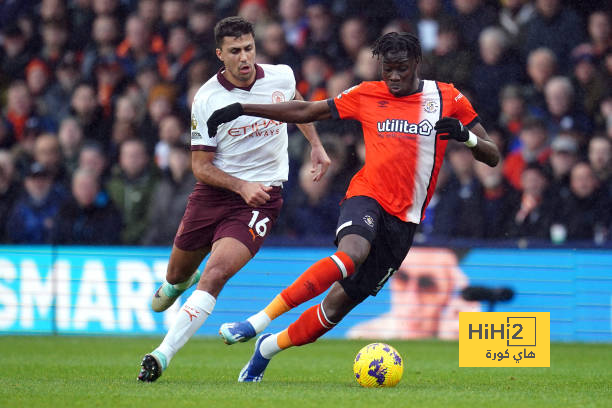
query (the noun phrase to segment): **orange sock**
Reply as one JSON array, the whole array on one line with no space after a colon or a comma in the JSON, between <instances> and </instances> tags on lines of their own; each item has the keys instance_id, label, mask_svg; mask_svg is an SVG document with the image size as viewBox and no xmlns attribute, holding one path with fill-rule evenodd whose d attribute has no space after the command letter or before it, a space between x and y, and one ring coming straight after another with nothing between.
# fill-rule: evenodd
<instances>
[{"instance_id":1,"label":"orange sock","mask_svg":"<svg viewBox=\"0 0 612 408\"><path fill-rule=\"evenodd\" d=\"M272 320L291 309L286 303L283 299L281 295L277 295L274 299L264 310L267 316Z\"/></svg>"},{"instance_id":2,"label":"orange sock","mask_svg":"<svg viewBox=\"0 0 612 408\"><path fill-rule=\"evenodd\" d=\"M318 304L308 309L301 314L297 321L291 324L286 331L290 342L290 346L299 346L310 343L315 341L324 334L333 328L336 324L328 320L319 304ZM280 341L280 334L277 340L277 344L282 348Z\"/></svg>"},{"instance_id":3,"label":"orange sock","mask_svg":"<svg viewBox=\"0 0 612 408\"><path fill-rule=\"evenodd\" d=\"M280 349L285 349L290 347L294 345L293 344L288 334L288 329L284 330L278 334L277 339L277 344Z\"/></svg>"},{"instance_id":4,"label":"orange sock","mask_svg":"<svg viewBox=\"0 0 612 408\"><path fill-rule=\"evenodd\" d=\"M295 307L317 296L325 291L335 282L351 275L354 271L354 265L352 260L348 255L338 250L334 255L320 260L307 269L300 277L288 287L282 291L280 295L290 309Z\"/></svg>"}]
</instances>

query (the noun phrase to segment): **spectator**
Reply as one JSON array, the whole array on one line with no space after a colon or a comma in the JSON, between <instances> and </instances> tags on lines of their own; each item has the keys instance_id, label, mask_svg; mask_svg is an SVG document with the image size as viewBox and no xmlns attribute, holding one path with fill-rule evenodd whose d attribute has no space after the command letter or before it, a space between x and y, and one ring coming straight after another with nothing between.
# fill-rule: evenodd
<instances>
[{"instance_id":1,"label":"spectator","mask_svg":"<svg viewBox=\"0 0 612 408\"><path fill-rule=\"evenodd\" d=\"M612 141L609 139L601 135L597 135L589 140L588 151L588 160L591 167L601 186L607 189L612 199Z\"/></svg>"},{"instance_id":2,"label":"spectator","mask_svg":"<svg viewBox=\"0 0 612 408\"><path fill-rule=\"evenodd\" d=\"M612 46L612 29L609 11L601 10L596 10L589 15L588 20L587 29L589 37L589 41L579 45L574 51L579 54L584 53L592 54L597 60L601 60Z\"/></svg>"},{"instance_id":3,"label":"spectator","mask_svg":"<svg viewBox=\"0 0 612 408\"><path fill-rule=\"evenodd\" d=\"M326 92L326 82L333 73L333 70L327 58L322 54L314 52L305 57L302 66L302 79L297 85L297 89L307 101L316 101L326 99L328 96Z\"/></svg>"},{"instance_id":4,"label":"spectator","mask_svg":"<svg viewBox=\"0 0 612 408\"><path fill-rule=\"evenodd\" d=\"M535 118L527 118L524 122L519 137L521 145L518 149L508 154L504 163L503 172L504 176L513 187L518 190L524 189L521 183L523 170L527 164L536 162L543 165L548 159L550 152L548 145L548 134L545 124L542 120Z\"/></svg>"},{"instance_id":5,"label":"spectator","mask_svg":"<svg viewBox=\"0 0 612 408\"><path fill-rule=\"evenodd\" d=\"M357 83L364 81L373 81L380 78L380 72L379 61L372 56L370 47L362 47L358 54L356 62L353 69L354 75L352 82ZM332 96L337 95L337 92L329 95ZM343 89L347 89L351 86L349 86Z\"/></svg>"},{"instance_id":6,"label":"spectator","mask_svg":"<svg viewBox=\"0 0 612 408\"><path fill-rule=\"evenodd\" d=\"M482 187L482 205L483 217L486 221L486 227L483 232L483 238L488 239L509 239L509 234L506 227L508 223L507 218L518 205L520 194L503 178L503 162L494 167L490 167L478 161L474 161L474 171Z\"/></svg>"},{"instance_id":7,"label":"spectator","mask_svg":"<svg viewBox=\"0 0 612 408\"><path fill-rule=\"evenodd\" d=\"M179 144L186 141L180 139L184 136L185 130L179 117L171 114L162 119L160 123L160 139L155 148L155 162L158 168L165 171L169 165L169 158L171 146Z\"/></svg>"},{"instance_id":8,"label":"spectator","mask_svg":"<svg viewBox=\"0 0 612 408\"><path fill-rule=\"evenodd\" d=\"M84 141L84 137L82 129L76 120L72 117L68 117L61 122L58 134L58 138L60 146L63 163L69 177L72 177L73 172L78 166L78 156Z\"/></svg>"},{"instance_id":9,"label":"spectator","mask_svg":"<svg viewBox=\"0 0 612 408\"><path fill-rule=\"evenodd\" d=\"M161 25L160 30L163 37L168 39L170 28L176 25L181 25L186 26L188 8L186 2L183 0L163 0L161 4Z\"/></svg>"},{"instance_id":10,"label":"spectator","mask_svg":"<svg viewBox=\"0 0 612 408\"><path fill-rule=\"evenodd\" d=\"M571 170L577 162L579 158L578 153L578 146L576 140L570 134L562 133L555 138L551 144L551 153L548 161L549 173L551 176L551 182L550 189L553 194L561 200L565 200L569 195L569 178Z\"/></svg>"},{"instance_id":11,"label":"spectator","mask_svg":"<svg viewBox=\"0 0 612 408\"><path fill-rule=\"evenodd\" d=\"M471 82L472 78L471 74L473 62L471 54L463 45L458 23L453 20L447 20L440 23L436 47L431 54L425 54L420 67L423 79L430 79L444 82L453 83L459 88L463 88Z\"/></svg>"},{"instance_id":12,"label":"spectator","mask_svg":"<svg viewBox=\"0 0 612 408\"><path fill-rule=\"evenodd\" d=\"M34 101L26 83L20 79L11 83L7 92L6 117L12 128L13 134L17 142L21 142L25 138L26 128L29 122L31 128L35 127L40 130L53 131L56 127L49 118L40 115L35 111Z\"/></svg>"},{"instance_id":13,"label":"spectator","mask_svg":"<svg viewBox=\"0 0 612 408\"><path fill-rule=\"evenodd\" d=\"M530 82L525 89L526 101L530 111L541 114L546 111L546 104L544 94L544 88L549 79L553 77L557 70L557 58L551 50L547 48L539 48L530 52L527 58L527 65L526 69Z\"/></svg>"},{"instance_id":14,"label":"spectator","mask_svg":"<svg viewBox=\"0 0 612 408\"><path fill-rule=\"evenodd\" d=\"M10 152L6 150L0 150L0 242L6 243L8 239L8 232L6 227L10 211L13 207L16 200L22 193L22 187L15 176L15 165L14 160Z\"/></svg>"},{"instance_id":15,"label":"spectator","mask_svg":"<svg viewBox=\"0 0 612 408\"><path fill-rule=\"evenodd\" d=\"M479 41L480 63L475 66L472 75L471 87L477 102L475 107L483 118L485 123L494 121L499 116L499 105L491 102L497 100L499 93L503 86L509 83L517 83L522 81L522 67L515 62L517 59L509 48L509 40L504 31L498 27L489 27L480 32Z\"/></svg>"},{"instance_id":16,"label":"spectator","mask_svg":"<svg viewBox=\"0 0 612 408\"><path fill-rule=\"evenodd\" d=\"M69 34L65 19L50 19L48 20L43 20L42 29L42 47L38 55L41 60L52 70L54 70L66 51L66 45L68 41Z\"/></svg>"},{"instance_id":17,"label":"spectator","mask_svg":"<svg viewBox=\"0 0 612 408\"><path fill-rule=\"evenodd\" d=\"M574 63L573 70L573 78L577 91L577 108L585 113L590 117L594 116L599 106L599 104L612 84L610 78L606 79L598 69L594 55L589 52L575 52L572 59Z\"/></svg>"},{"instance_id":18,"label":"spectator","mask_svg":"<svg viewBox=\"0 0 612 408\"><path fill-rule=\"evenodd\" d=\"M170 145L168 159L168 166L162 178L155 188L153 193L152 204L148 213L148 226L142 244L147 245L167 246L172 245L175 234L183 216L188 196L192 191L196 180L191 171L190 154L183 143Z\"/></svg>"},{"instance_id":19,"label":"spectator","mask_svg":"<svg viewBox=\"0 0 612 408\"><path fill-rule=\"evenodd\" d=\"M147 113L143 122L143 126L139 129L139 133L145 140L147 145L147 149L151 154L153 149L159 138L159 127L162 119L172 113L174 109L174 104L176 97L176 91L173 85L161 83L153 87L149 93L147 107Z\"/></svg>"},{"instance_id":20,"label":"spectator","mask_svg":"<svg viewBox=\"0 0 612 408\"><path fill-rule=\"evenodd\" d=\"M215 54L214 27L216 20L213 4L197 3L192 5L188 18L188 26L193 43L198 47L198 54L204 56L211 56ZM214 60L211 59L205 59L210 63ZM211 75L207 75L207 80Z\"/></svg>"},{"instance_id":21,"label":"spectator","mask_svg":"<svg viewBox=\"0 0 612 408\"><path fill-rule=\"evenodd\" d=\"M561 72L565 72L569 69L570 53L572 49L583 41L584 35L580 19L576 13L571 9L561 4L561 0L535 0L536 14L529 22L525 28L525 34L523 44L524 55L528 55L532 51L540 47L547 47L555 54L560 64Z\"/></svg>"},{"instance_id":22,"label":"spectator","mask_svg":"<svg viewBox=\"0 0 612 408\"><path fill-rule=\"evenodd\" d=\"M519 140L519 135L521 131L526 114L526 105L524 96L521 87L515 84L510 84L502 88L499 94L500 106L500 114L497 122L509 139L505 141L510 150L514 150L520 145ZM500 149L501 152L505 152L507 149Z\"/></svg>"},{"instance_id":23,"label":"spectator","mask_svg":"<svg viewBox=\"0 0 612 408\"><path fill-rule=\"evenodd\" d=\"M282 20L282 25L286 38L286 42L298 50L301 50L305 47L308 30L307 20L305 14L303 0L279 0L279 13Z\"/></svg>"},{"instance_id":24,"label":"spectator","mask_svg":"<svg viewBox=\"0 0 612 408\"><path fill-rule=\"evenodd\" d=\"M306 10L308 26L308 34L305 47L303 52L308 53L313 51L324 54L328 58L335 58L338 56L342 57L341 47L338 40L338 36L336 32L333 17L325 1L318 0L314 1L309 1Z\"/></svg>"},{"instance_id":25,"label":"spectator","mask_svg":"<svg viewBox=\"0 0 612 408\"><path fill-rule=\"evenodd\" d=\"M519 39L527 24L535 15L535 7L529 0L502 0L498 16L500 26L510 35L512 46L519 46Z\"/></svg>"},{"instance_id":26,"label":"spectator","mask_svg":"<svg viewBox=\"0 0 612 408\"><path fill-rule=\"evenodd\" d=\"M295 73L299 73L300 69L301 58L297 51L290 45L286 42L285 35L281 23L273 22L266 25L263 29L263 35L261 41L261 48L263 52L268 58L270 64L282 64L289 65Z\"/></svg>"},{"instance_id":27,"label":"spectator","mask_svg":"<svg viewBox=\"0 0 612 408\"><path fill-rule=\"evenodd\" d=\"M545 95L547 110L546 118L548 130L550 134L556 134L562 130L576 130L584 134L588 134L592 128L589 118L576 105L575 90L571 82L567 77L558 76L552 78L546 83L545 90Z\"/></svg>"},{"instance_id":28,"label":"spectator","mask_svg":"<svg viewBox=\"0 0 612 408\"><path fill-rule=\"evenodd\" d=\"M160 54L157 61L158 65L158 70L162 80L179 85L182 90L187 87L187 73L189 66L195 55L195 48L191 40L187 27L179 24L169 27L166 51Z\"/></svg>"},{"instance_id":29,"label":"spectator","mask_svg":"<svg viewBox=\"0 0 612 408\"><path fill-rule=\"evenodd\" d=\"M359 51L368 44L367 28L366 23L361 17L356 16L348 18L342 22L339 29L340 41L345 58L343 62L340 62L338 56L336 56L334 61L337 69L343 69L353 67L356 61Z\"/></svg>"},{"instance_id":30,"label":"spectator","mask_svg":"<svg viewBox=\"0 0 612 408\"><path fill-rule=\"evenodd\" d=\"M441 0L417 0L418 16L413 23L421 43L423 53L428 54L433 51L436 47L440 22L443 15Z\"/></svg>"},{"instance_id":31,"label":"spectator","mask_svg":"<svg viewBox=\"0 0 612 408\"><path fill-rule=\"evenodd\" d=\"M49 110L47 113L50 118L57 123L59 123L70 114L70 108L71 96L76 86L81 80L80 69L75 54L68 52L62 58L56 66L55 73L55 79L47 89L43 97L44 104Z\"/></svg>"},{"instance_id":32,"label":"spectator","mask_svg":"<svg viewBox=\"0 0 612 408\"><path fill-rule=\"evenodd\" d=\"M85 82L81 82L75 88L71 97L71 109L70 113L75 117L83 129L86 138L94 140L106 147L109 145L111 124L103 115L103 111L96 98L96 90L92 84Z\"/></svg>"},{"instance_id":33,"label":"spectator","mask_svg":"<svg viewBox=\"0 0 612 408\"><path fill-rule=\"evenodd\" d=\"M34 160L45 168L47 175L51 177L54 183L58 183L66 187L69 185L69 178L66 172L62 158L60 144L57 136L53 133L43 132L36 138L34 146L33 155Z\"/></svg>"},{"instance_id":34,"label":"spectator","mask_svg":"<svg viewBox=\"0 0 612 408\"><path fill-rule=\"evenodd\" d=\"M103 147L98 143L90 141L86 141L83 145L79 153L78 160L78 168L84 170L91 172L101 181L101 185L104 185L107 177L107 168L108 164Z\"/></svg>"},{"instance_id":35,"label":"spectator","mask_svg":"<svg viewBox=\"0 0 612 408\"><path fill-rule=\"evenodd\" d=\"M93 43L89 44L84 53L82 67L83 78L89 81L95 80L95 70L98 63L103 60L112 60L116 57L115 48L119 39L119 24L115 17L105 14L101 14L96 17L93 24L92 33L92 37Z\"/></svg>"},{"instance_id":36,"label":"spectator","mask_svg":"<svg viewBox=\"0 0 612 408\"><path fill-rule=\"evenodd\" d=\"M161 36L152 33L151 28L147 23L145 19L139 15L131 15L126 22L125 31L125 38L120 42L115 51L117 56L122 59L127 75L131 77L135 77L138 67L144 64L155 64L158 55L164 50L164 42Z\"/></svg>"},{"instance_id":37,"label":"spectator","mask_svg":"<svg viewBox=\"0 0 612 408\"><path fill-rule=\"evenodd\" d=\"M32 57L31 50L26 47L27 40L23 32L19 26L15 24L8 24L2 28L3 39L0 43L2 47L2 52L0 52L0 70L6 77L12 80L19 79L24 79L25 68Z\"/></svg>"},{"instance_id":38,"label":"spectator","mask_svg":"<svg viewBox=\"0 0 612 408\"><path fill-rule=\"evenodd\" d=\"M547 239L549 236L549 230L551 225L553 208L553 203L551 199L547 194L549 183L546 173L542 166L537 161L529 164L522 170L521 179L522 190L520 199L517 206L510 214L507 227L508 235L513 238L530 239Z\"/></svg>"},{"instance_id":39,"label":"spectator","mask_svg":"<svg viewBox=\"0 0 612 408\"><path fill-rule=\"evenodd\" d=\"M442 238L482 238L484 234L485 222L482 206L482 189L474 171L473 158L469 148L460 144L449 143L447 150L448 157L451 168L450 178L441 192L440 201L436 204L433 235Z\"/></svg>"},{"instance_id":40,"label":"spectator","mask_svg":"<svg viewBox=\"0 0 612 408\"><path fill-rule=\"evenodd\" d=\"M121 144L118 164L113 168L111 176L107 183L106 188L113 202L121 213L125 225L121 233L121 242L126 245L137 245L141 240L147 227L147 211L152 203L151 199L157 180L157 173L151 165L144 142L138 139L130 139Z\"/></svg>"},{"instance_id":41,"label":"spectator","mask_svg":"<svg viewBox=\"0 0 612 408\"><path fill-rule=\"evenodd\" d=\"M588 163L582 162L577 164L572 168L570 176L570 196L555 207L554 222L565 230L566 240L588 240L601 244L607 237L610 220L609 201L600 188L599 183L592 169Z\"/></svg>"},{"instance_id":42,"label":"spectator","mask_svg":"<svg viewBox=\"0 0 612 408\"><path fill-rule=\"evenodd\" d=\"M68 245L115 245L120 243L121 218L120 213L108 199L100 200L100 189L98 177L92 172L77 168L72 178L72 197L63 204L58 213L52 234L54 243Z\"/></svg>"},{"instance_id":43,"label":"spectator","mask_svg":"<svg viewBox=\"0 0 612 408\"><path fill-rule=\"evenodd\" d=\"M452 2L457 14L456 18L461 31L461 35L467 47L472 49L473 53L477 51L476 49L481 30L497 23L497 16L494 10L482 0L453 0Z\"/></svg>"},{"instance_id":44,"label":"spectator","mask_svg":"<svg viewBox=\"0 0 612 408\"><path fill-rule=\"evenodd\" d=\"M70 30L70 35L69 40L70 48L78 52L83 51L87 45L87 43L91 36L91 29L95 15L92 9L90 0L77 0L75 1L69 2L69 12L68 14Z\"/></svg>"},{"instance_id":45,"label":"spectator","mask_svg":"<svg viewBox=\"0 0 612 408\"><path fill-rule=\"evenodd\" d=\"M24 182L25 190L17 200L9 213L6 227L9 241L18 244L38 244L51 243L51 232L54 226L56 216L67 195L65 190L59 185L53 182L53 178L40 163L33 162L26 171Z\"/></svg>"}]
</instances>

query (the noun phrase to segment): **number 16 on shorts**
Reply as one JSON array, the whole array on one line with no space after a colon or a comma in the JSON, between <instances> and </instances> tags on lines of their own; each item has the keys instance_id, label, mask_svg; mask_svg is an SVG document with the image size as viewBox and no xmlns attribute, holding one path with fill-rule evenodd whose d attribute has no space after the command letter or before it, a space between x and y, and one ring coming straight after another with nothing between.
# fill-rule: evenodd
<instances>
[{"instance_id":1,"label":"number 16 on shorts","mask_svg":"<svg viewBox=\"0 0 612 408\"><path fill-rule=\"evenodd\" d=\"M550 314L546 312L521 313L495 312L459 312L459 367L550 367Z\"/></svg>"}]
</instances>

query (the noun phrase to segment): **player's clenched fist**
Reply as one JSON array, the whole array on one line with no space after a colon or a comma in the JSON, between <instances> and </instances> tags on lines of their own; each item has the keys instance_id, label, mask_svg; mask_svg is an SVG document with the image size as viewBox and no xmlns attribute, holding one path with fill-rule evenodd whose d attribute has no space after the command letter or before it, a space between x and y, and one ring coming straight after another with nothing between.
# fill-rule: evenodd
<instances>
[{"instance_id":1,"label":"player's clenched fist","mask_svg":"<svg viewBox=\"0 0 612 408\"><path fill-rule=\"evenodd\" d=\"M270 195L268 194L272 189L272 187L263 185L264 184L253 182L244 182L239 189L239 193L248 206L255 207L263 205L270 199Z\"/></svg>"},{"instance_id":2,"label":"player's clenched fist","mask_svg":"<svg viewBox=\"0 0 612 408\"><path fill-rule=\"evenodd\" d=\"M218 126L224 123L229 122L237 118L243 114L243 109L240 103L234 103L219 109L212 113L212 114L207 121L208 133L211 138L216 136L217 132Z\"/></svg>"},{"instance_id":3,"label":"player's clenched fist","mask_svg":"<svg viewBox=\"0 0 612 408\"><path fill-rule=\"evenodd\" d=\"M460 142L466 142L469 138L469 132L467 128L457 119L449 117L444 117L437 121L434 128L440 136L440 138L446 140L450 139L454 139Z\"/></svg>"}]
</instances>

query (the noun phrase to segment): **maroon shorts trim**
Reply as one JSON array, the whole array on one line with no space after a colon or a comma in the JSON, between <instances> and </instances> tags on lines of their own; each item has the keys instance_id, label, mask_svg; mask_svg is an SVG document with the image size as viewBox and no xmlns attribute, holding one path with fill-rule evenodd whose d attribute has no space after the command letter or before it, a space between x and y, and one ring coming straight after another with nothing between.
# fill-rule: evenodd
<instances>
[{"instance_id":1,"label":"maroon shorts trim","mask_svg":"<svg viewBox=\"0 0 612 408\"><path fill-rule=\"evenodd\" d=\"M241 242L248 248L252 255L255 255L270 232L280 213L283 201L281 193L282 187L274 187L270 193L270 200L262 206L256 207L251 207L246 204L241 196L228 190L220 189L206 185L202 183L197 183L189 198L185 212L173 243L180 249L186 251L194 251L209 246L220 238L231 237Z\"/></svg>"}]
</instances>

